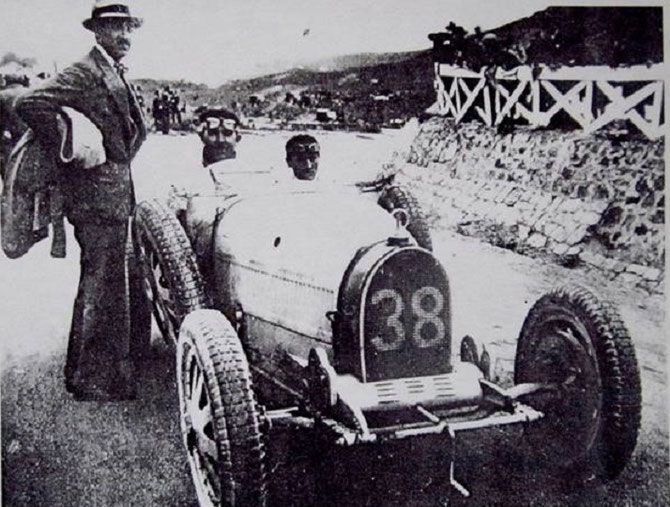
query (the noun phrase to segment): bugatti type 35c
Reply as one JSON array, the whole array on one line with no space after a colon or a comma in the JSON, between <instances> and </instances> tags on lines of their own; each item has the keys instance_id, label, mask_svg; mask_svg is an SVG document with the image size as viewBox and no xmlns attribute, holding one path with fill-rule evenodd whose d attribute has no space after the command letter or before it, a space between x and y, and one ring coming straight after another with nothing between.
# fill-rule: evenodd
<instances>
[{"instance_id":1,"label":"bugatti type 35c","mask_svg":"<svg viewBox=\"0 0 670 507\"><path fill-rule=\"evenodd\" d=\"M451 297L448 274L431 251L430 237L416 200L399 186L385 188L378 200L350 188L329 188L315 184L258 186L252 189L186 196L177 210L158 201L142 202L136 212L133 229L156 322L165 338L176 345L181 429L200 505L264 505L267 500L265 441L278 426L308 428L336 446L368 445L427 435L440 435L444 440L451 487L467 496L468 490L454 478L453 444L459 432L513 424L525 425L524 435L536 449L573 474L582 469L604 481L615 477L629 460L636 444L641 408L640 379L632 342L616 310L584 288L558 288L542 296L528 312L518 338L513 386L502 388L492 377L489 359L468 336L455 345L451 332Z\"/></svg>"}]
</instances>

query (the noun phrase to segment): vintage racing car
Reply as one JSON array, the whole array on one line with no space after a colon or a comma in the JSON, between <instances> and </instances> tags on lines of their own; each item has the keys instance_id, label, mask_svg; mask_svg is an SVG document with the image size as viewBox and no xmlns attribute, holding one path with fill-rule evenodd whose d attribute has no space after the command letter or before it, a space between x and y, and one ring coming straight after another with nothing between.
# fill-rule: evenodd
<instances>
[{"instance_id":1,"label":"vintage racing car","mask_svg":"<svg viewBox=\"0 0 670 507\"><path fill-rule=\"evenodd\" d=\"M451 330L451 297L448 274L432 253L424 223L416 237L408 232L408 221L422 221L415 206L399 189L385 191L386 206L380 206L357 189L283 184L188 196L176 210L156 200L138 205L133 229L145 270L145 284L152 301L154 317L164 337L176 345L181 428L200 505L264 505L267 499L264 437L280 426L308 428L335 445L353 446L428 435L443 435L452 488L467 496L468 490L454 478L453 445L458 432L521 423L534 448L577 477L579 469L603 480L614 478L624 468L636 445L641 409L640 378L632 342L616 310L583 288L558 288L541 297L529 311L519 335L513 387L502 388L491 379L490 359L468 336L455 345Z\"/></svg>"}]
</instances>

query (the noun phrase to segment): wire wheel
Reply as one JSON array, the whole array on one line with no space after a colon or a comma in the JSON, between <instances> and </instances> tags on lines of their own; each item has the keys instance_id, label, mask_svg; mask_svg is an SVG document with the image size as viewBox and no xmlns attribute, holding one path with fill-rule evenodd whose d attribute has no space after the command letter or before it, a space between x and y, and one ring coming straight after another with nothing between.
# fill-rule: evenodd
<instances>
[{"instance_id":1,"label":"wire wheel","mask_svg":"<svg viewBox=\"0 0 670 507\"><path fill-rule=\"evenodd\" d=\"M181 361L184 377L179 381L180 395L180 405L182 430L198 498L200 505L220 505L222 496L221 486L218 470L219 455L214 432L213 408L210 396L206 386L204 367L200 362L195 348L187 345L184 350L184 356Z\"/></svg>"},{"instance_id":2,"label":"wire wheel","mask_svg":"<svg viewBox=\"0 0 670 507\"><path fill-rule=\"evenodd\" d=\"M543 411L546 417L540 422L528 426L526 433L533 448L542 452L545 461L564 467L570 467L572 476L596 476L601 479L611 479L620 473L634 450L639 429L641 405L639 372L631 339L616 310L584 288L561 288L548 293L537 301L526 318L519 339L515 364L515 383L534 382L552 383L559 386L560 396L534 402L535 407Z\"/></svg>"},{"instance_id":3,"label":"wire wheel","mask_svg":"<svg viewBox=\"0 0 670 507\"><path fill-rule=\"evenodd\" d=\"M247 360L238 337L232 325L220 312L213 310L199 310L186 317L180 332L177 353L177 370L181 429L200 506L261 506L266 504L265 452L262 442L259 408L255 399Z\"/></svg>"},{"instance_id":4,"label":"wire wheel","mask_svg":"<svg viewBox=\"0 0 670 507\"><path fill-rule=\"evenodd\" d=\"M163 336L168 343L176 343L180 325L186 315L193 310L206 307L207 303L204 286L191 245L177 218L158 201L144 202L137 206L133 228L139 251L139 256L143 272L144 288L152 307L155 320Z\"/></svg>"}]
</instances>

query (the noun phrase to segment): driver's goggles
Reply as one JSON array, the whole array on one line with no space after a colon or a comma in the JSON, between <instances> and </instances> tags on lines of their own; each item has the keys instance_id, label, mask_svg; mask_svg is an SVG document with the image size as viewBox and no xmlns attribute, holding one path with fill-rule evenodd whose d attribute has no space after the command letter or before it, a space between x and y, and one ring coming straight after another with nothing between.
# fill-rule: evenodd
<instances>
[{"instance_id":1,"label":"driver's goggles","mask_svg":"<svg viewBox=\"0 0 670 507\"><path fill-rule=\"evenodd\" d=\"M211 131L221 129L225 135L229 135L234 133L237 127L237 123L234 119L226 118L223 119L214 117L208 117L203 123L201 127Z\"/></svg>"}]
</instances>

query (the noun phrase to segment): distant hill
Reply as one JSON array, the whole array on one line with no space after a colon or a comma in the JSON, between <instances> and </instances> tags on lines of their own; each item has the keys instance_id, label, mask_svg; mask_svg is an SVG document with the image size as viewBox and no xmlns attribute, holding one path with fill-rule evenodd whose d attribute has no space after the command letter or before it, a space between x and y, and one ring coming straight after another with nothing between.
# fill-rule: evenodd
<instances>
[{"instance_id":1,"label":"distant hill","mask_svg":"<svg viewBox=\"0 0 670 507\"><path fill-rule=\"evenodd\" d=\"M412 52L375 54L367 53L325 59L306 66L279 73L248 79L230 81L214 89L185 81L173 82L150 80L137 80L147 101L156 88L165 86L182 91L181 96L191 108L206 104L227 106L246 116L265 116L290 120L315 114L317 108L328 108L336 112L340 121L349 123L356 122L367 122L383 124L394 118L406 119L420 114L435 101L433 82L433 64L430 50Z\"/></svg>"},{"instance_id":2,"label":"distant hill","mask_svg":"<svg viewBox=\"0 0 670 507\"><path fill-rule=\"evenodd\" d=\"M235 92L256 93L276 85L281 85L288 88L307 86L343 92L378 91L385 89L393 91L418 87L423 90L427 85L432 91L433 75L432 58L429 50L417 52L349 55L326 60L301 68L294 69L284 72L251 79L230 81L218 88L223 92L235 95ZM371 83L375 78L378 83Z\"/></svg>"},{"instance_id":3,"label":"distant hill","mask_svg":"<svg viewBox=\"0 0 670 507\"><path fill-rule=\"evenodd\" d=\"M209 89L207 85L194 83L184 80L163 80L142 78L144 79L135 79L131 81L135 86L139 86L142 91L153 92L154 90L161 89L168 87L172 90L180 90L187 93L196 93L200 91Z\"/></svg>"},{"instance_id":4,"label":"distant hill","mask_svg":"<svg viewBox=\"0 0 670 507\"><path fill-rule=\"evenodd\" d=\"M301 67L309 70L318 71L332 71L345 70L355 67L368 67L386 63L391 63L410 59L425 51L416 51L412 52L386 53L362 53L351 55L346 55L323 59Z\"/></svg>"}]
</instances>

